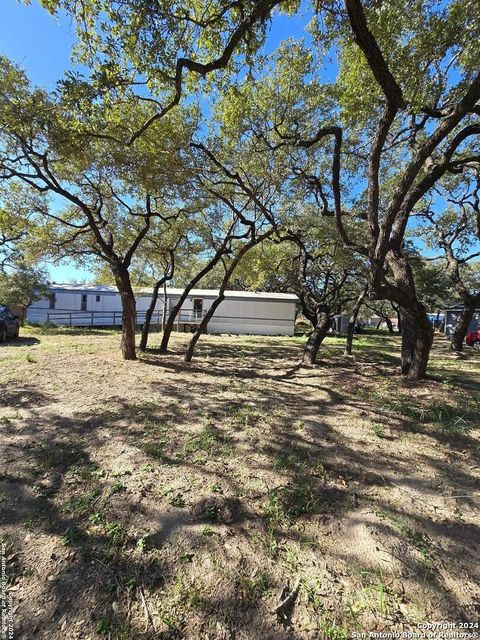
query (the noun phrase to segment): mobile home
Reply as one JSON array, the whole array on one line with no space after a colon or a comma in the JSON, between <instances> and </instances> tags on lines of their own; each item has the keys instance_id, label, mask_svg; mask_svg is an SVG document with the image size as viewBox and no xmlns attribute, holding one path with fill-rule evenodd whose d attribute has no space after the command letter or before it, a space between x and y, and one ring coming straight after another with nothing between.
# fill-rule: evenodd
<instances>
[{"instance_id":1,"label":"mobile home","mask_svg":"<svg viewBox=\"0 0 480 640\"><path fill-rule=\"evenodd\" d=\"M235 291L225 291L225 298L216 310L207 327L207 333L255 334L262 335L293 335L296 312L297 295L287 293ZM122 317L120 296L116 288L112 286L53 284L49 289L46 297L32 304L27 311L27 319L32 322L50 323L69 326L120 326ZM191 331L198 325L218 294L218 290L193 289L189 294L175 320L176 329L180 331ZM152 320L153 324L161 324L164 304L168 315L183 293L183 289L167 288L165 300L160 294ZM151 291L144 290L137 293L137 323L142 324L151 299Z\"/></svg>"}]
</instances>

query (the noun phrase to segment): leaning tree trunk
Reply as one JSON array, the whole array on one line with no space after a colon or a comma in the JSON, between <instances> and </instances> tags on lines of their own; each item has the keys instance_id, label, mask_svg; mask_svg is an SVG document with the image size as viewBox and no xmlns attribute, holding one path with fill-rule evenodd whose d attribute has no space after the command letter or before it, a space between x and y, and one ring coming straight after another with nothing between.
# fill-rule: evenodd
<instances>
[{"instance_id":1,"label":"leaning tree trunk","mask_svg":"<svg viewBox=\"0 0 480 640\"><path fill-rule=\"evenodd\" d=\"M392 307L396 314L397 318L397 331L400 335L402 332L402 322L401 311L400 306L396 306L392 303L391 302Z\"/></svg>"},{"instance_id":2,"label":"leaning tree trunk","mask_svg":"<svg viewBox=\"0 0 480 640\"><path fill-rule=\"evenodd\" d=\"M226 270L220 286L218 295L205 315L196 330L190 341L184 357L185 362L191 362L197 342L202 334L207 329L208 323L225 297L225 291L235 270L243 257L249 250L273 234L274 228L254 238L241 248L231 262Z\"/></svg>"},{"instance_id":3,"label":"leaning tree trunk","mask_svg":"<svg viewBox=\"0 0 480 640\"><path fill-rule=\"evenodd\" d=\"M210 307L200 323L190 341L184 357L185 362L191 362L194 353L195 347L202 333L206 331L209 322L213 315L215 311L218 307L225 297L223 288L219 294Z\"/></svg>"},{"instance_id":4,"label":"leaning tree trunk","mask_svg":"<svg viewBox=\"0 0 480 640\"><path fill-rule=\"evenodd\" d=\"M176 317L180 312L183 305L190 292L201 278L196 278L189 283L180 297L176 305L172 309L164 326L162 339L159 351L162 353L167 353L169 340L174 327Z\"/></svg>"},{"instance_id":5,"label":"leaning tree trunk","mask_svg":"<svg viewBox=\"0 0 480 640\"><path fill-rule=\"evenodd\" d=\"M129 275L128 270L124 269L120 269L115 274L115 281L121 298L122 310L122 328L121 347L122 355L124 360L136 360L136 347L135 343L136 335L136 302Z\"/></svg>"},{"instance_id":6,"label":"leaning tree trunk","mask_svg":"<svg viewBox=\"0 0 480 640\"><path fill-rule=\"evenodd\" d=\"M166 282L164 282L163 287L163 298L162 319L162 333L165 329L166 320L167 312L167 304L168 300Z\"/></svg>"},{"instance_id":7,"label":"leaning tree trunk","mask_svg":"<svg viewBox=\"0 0 480 640\"><path fill-rule=\"evenodd\" d=\"M347 333L345 349L344 356L352 356L352 348L355 326L359 312L364 300L366 293L366 289L364 289L359 296L352 311L347 329Z\"/></svg>"},{"instance_id":8,"label":"leaning tree trunk","mask_svg":"<svg viewBox=\"0 0 480 640\"><path fill-rule=\"evenodd\" d=\"M224 253L224 248L223 250L219 250L206 266L191 280L184 290L177 303L172 309L164 326L162 339L159 351L162 353L167 353L169 340L175 324L175 320L190 292L201 279L214 268L214 267L220 260Z\"/></svg>"},{"instance_id":9,"label":"leaning tree trunk","mask_svg":"<svg viewBox=\"0 0 480 640\"><path fill-rule=\"evenodd\" d=\"M325 305L318 305L316 312L316 324L306 344L303 356L303 363L312 365L315 364L318 351L331 326L332 322L329 312L329 308Z\"/></svg>"},{"instance_id":10,"label":"leaning tree trunk","mask_svg":"<svg viewBox=\"0 0 480 640\"><path fill-rule=\"evenodd\" d=\"M146 312L145 319L142 329L142 334L140 344L140 348L143 352L146 349L150 330L151 321L158 298L160 287L163 287L163 298L162 321L162 329L165 325L167 294L166 287L166 283L172 279L174 274L174 254L172 249L170 252L170 265L166 270L163 276L156 282L152 293L152 297L148 308Z\"/></svg>"},{"instance_id":11,"label":"leaning tree trunk","mask_svg":"<svg viewBox=\"0 0 480 640\"><path fill-rule=\"evenodd\" d=\"M475 312L476 306L476 301L471 303L465 303L464 308L461 314L458 322L452 335L451 344L451 349L460 353L463 349L463 344L471 321Z\"/></svg>"},{"instance_id":12,"label":"leaning tree trunk","mask_svg":"<svg viewBox=\"0 0 480 640\"><path fill-rule=\"evenodd\" d=\"M384 321L387 326L387 327L389 334L394 334L393 324L392 323L390 318L386 315L380 311L376 312L379 314L380 318L379 322L377 324L376 329L378 330Z\"/></svg>"},{"instance_id":13,"label":"leaning tree trunk","mask_svg":"<svg viewBox=\"0 0 480 640\"><path fill-rule=\"evenodd\" d=\"M148 308L146 312L144 322L142 328L141 338L139 347L141 351L145 351L147 346L150 329L151 321L155 308L158 298L160 287L163 285L164 277L156 282L152 293L152 297Z\"/></svg>"}]
</instances>

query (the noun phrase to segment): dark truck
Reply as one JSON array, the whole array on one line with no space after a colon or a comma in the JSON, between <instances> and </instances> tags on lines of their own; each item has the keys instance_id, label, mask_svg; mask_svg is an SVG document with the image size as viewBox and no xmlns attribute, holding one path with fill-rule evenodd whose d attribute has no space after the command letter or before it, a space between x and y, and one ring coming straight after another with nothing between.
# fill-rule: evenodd
<instances>
[{"instance_id":1,"label":"dark truck","mask_svg":"<svg viewBox=\"0 0 480 640\"><path fill-rule=\"evenodd\" d=\"M0 344L6 341L8 337L12 337L16 338L19 336L20 322L18 317L11 314L6 306L0 304Z\"/></svg>"}]
</instances>

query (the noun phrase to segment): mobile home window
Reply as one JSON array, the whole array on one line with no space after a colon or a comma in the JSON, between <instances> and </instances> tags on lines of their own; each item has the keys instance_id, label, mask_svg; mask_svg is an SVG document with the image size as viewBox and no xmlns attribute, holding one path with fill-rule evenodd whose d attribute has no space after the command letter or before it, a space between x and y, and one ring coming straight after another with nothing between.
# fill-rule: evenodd
<instances>
[{"instance_id":1,"label":"mobile home window","mask_svg":"<svg viewBox=\"0 0 480 640\"><path fill-rule=\"evenodd\" d=\"M194 317L198 317L202 316L203 310L203 299L194 299L193 301L193 305Z\"/></svg>"},{"instance_id":2,"label":"mobile home window","mask_svg":"<svg viewBox=\"0 0 480 640\"><path fill-rule=\"evenodd\" d=\"M55 309L56 301L56 297L55 293L50 293L48 296L49 305L49 309Z\"/></svg>"},{"instance_id":3,"label":"mobile home window","mask_svg":"<svg viewBox=\"0 0 480 640\"><path fill-rule=\"evenodd\" d=\"M96 295L96 302L100 302L100 295Z\"/></svg>"},{"instance_id":4,"label":"mobile home window","mask_svg":"<svg viewBox=\"0 0 480 640\"><path fill-rule=\"evenodd\" d=\"M81 309L82 311L86 311L87 309L87 296L86 294L82 294L81 301Z\"/></svg>"}]
</instances>

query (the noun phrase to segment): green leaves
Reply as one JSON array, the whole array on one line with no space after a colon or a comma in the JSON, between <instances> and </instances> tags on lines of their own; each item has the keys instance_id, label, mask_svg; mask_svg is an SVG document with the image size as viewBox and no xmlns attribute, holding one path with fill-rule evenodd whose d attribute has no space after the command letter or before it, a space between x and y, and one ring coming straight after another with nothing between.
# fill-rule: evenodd
<instances>
[{"instance_id":1,"label":"green leaves","mask_svg":"<svg viewBox=\"0 0 480 640\"><path fill-rule=\"evenodd\" d=\"M334 255L335 268L362 272L364 265L353 253L378 257L376 280L384 278L382 261L390 248L401 249L407 219L416 201L411 192L434 174L458 128L413 160L439 123L444 120L478 69L478 42L480 34L480 7L476 0L411 0L340 2L332 0L309 6L294 0L244 0L228 2L217 0L82 0L43 0L42 5L51 12L65 11L73 18L80 41L74 55L90 68L86 74L67 73L53 96L30 87L24 74L5 60L0 72L0 101L5 155L11 158L31 145L48 164L57 180L92 210L102 209L97 234L70 231L83 222L83 208L70 198L70 208L60 207L62 234L52 221L48 229L60 247L73 242L82 255L100 242L110 242L122 256L142 225L145 193L155 194L162 213L182 207L191 251L186 250L184 263L194 269L209 253L239 210L263 226L269 215L284 233L300 236L313 255ZM397 112L385 114L385 86L352 18L352 8L366 17L362 27L374 40L386 74L404 98ZM296 28L272 52L269 39L270 18L278 11L296 17ZM248 287L271 282L267 274L277 249L268 244L267 255L256 249L248 259L259 273ZM353 249L343 250L330 216L335 210ZM300 37L298 25L312 19L306 36ZM467 156L466 144L456 150L455 163ZM200 151L202 147L213 151L219 165ZM22 175L38 190L42 180ZM134 264L139 273L149 257L141 253L142 261ZM312 268L311 279L320 279L323 273ZM294 260L288 251L284 258L292 269ZM468 113L465 121L476 122L476 115ZM154 224L149 233L160 235ZM190 142L203 143L192 150ZM59 211L57 202L48 212Z\"/></svg>"},{"instance_id":2,"label":"green leaves","mask_svg":"<svg viewBox=\"0 0 480 640\"><path fill-rule=\"evenodd\" d=\"M218 0L187 0L172 3L166 0L158 0L154 3L143 0L85 0L81 2L71 2L67 0L43 0L42 5L50 12L66 11L73 19L79 41L74 54L77 59L94 70L94 76L103 76L103 83L115 83L117 79L134 76L135 83L142 82L148 87L152 95L161 98L163 104L173 99L178 87L175 82L177 60L188 58L200 65L212 65L222 70L229 62L234 66L239 58L250 60L265 40L267 20L278 0L258 2L247 0L226 3ZM194 91L203 76L212 69L184 72L190 91ZM292 11L297 3L289 2L288 6Z\"/></svg>"},{"instance_id":3,"label":"green leaves","mask_svg":"<svg viewBox=\"0 0 480 640\"><path fill-rule=\"evenodd\" d=\"M16 306L18 305L26 307L36 300L38 300L45 296L48 284L47 275L45 271L41 269L21 264L14 269L8 272L0 273L0 303L6 306Z\"/></svg>"}]
</instances>

